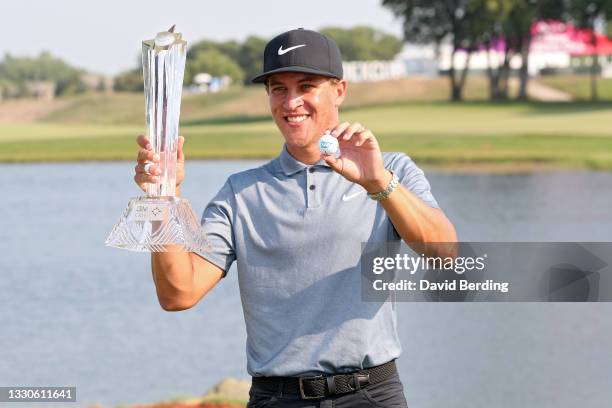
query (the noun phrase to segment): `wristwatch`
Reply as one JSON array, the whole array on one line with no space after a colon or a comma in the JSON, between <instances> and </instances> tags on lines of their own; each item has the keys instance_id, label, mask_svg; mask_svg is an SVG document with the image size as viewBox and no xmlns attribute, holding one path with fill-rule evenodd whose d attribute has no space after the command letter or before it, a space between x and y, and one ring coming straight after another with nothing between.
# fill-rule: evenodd
<instances>
[{"instance_id":1,"label":"wristwatch","mask_svg":"<svg viewBox=\"0 0 612 408\"><path fill-rule=\"evenodd\" d=\"M373 194L368 193L368 197L376 201L380 201L387 198L391 193L399 184L399 180L397 176L393 171L389 170L388 170L391 174L392 175L392 179L386 188L382 191L375 193L371 193Z\"/></svg>"}]
</instances>

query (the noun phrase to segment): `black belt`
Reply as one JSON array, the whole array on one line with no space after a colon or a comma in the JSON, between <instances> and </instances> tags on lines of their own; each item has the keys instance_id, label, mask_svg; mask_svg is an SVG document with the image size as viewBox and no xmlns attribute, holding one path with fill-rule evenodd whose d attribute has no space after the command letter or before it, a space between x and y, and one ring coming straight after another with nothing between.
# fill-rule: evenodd
<instances>
[{"instance_id":1,"label":"black belt","mask_svg":"<svg viewBox=\"0 0 612 408\"><path fill-rule=\"evenodd\" d=\"M396 365L394 360L381 365L349 373L329 376L293 377L252 377L252 384L254 386L272 392L280 391L284 394L298 395L303 399L319 399L327 396L347 393L356 391L370 384L375 384L384 381L397 373Z\"/></svg>"}]
</instances>

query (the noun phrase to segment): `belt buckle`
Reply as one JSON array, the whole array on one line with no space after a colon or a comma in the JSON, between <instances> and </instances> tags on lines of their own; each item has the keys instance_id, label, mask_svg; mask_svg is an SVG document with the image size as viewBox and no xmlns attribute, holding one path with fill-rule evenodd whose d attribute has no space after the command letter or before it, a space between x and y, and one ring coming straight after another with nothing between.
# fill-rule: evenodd
<instances>
[{"instance_id":1,"label":"belt buckle","mask_svg":"<svg viewBox=\"0 0 612 408\"><path fill-rule=\"evenodd\" d=\"M354 388L352 387L350 381L348 384L349 388L351 388L352 392L356 391L370 384L370 378L369 373L361 373L357 374L353 374L353 378Z\"/></svg>"},{"instance_id":2,"label":"belt buckle","mask_svg":"<svg viewBox=\"0 0 612 408\"><path fill-rule=\"evenodd\" d=\"M306 396L304 392L303 384L303 380L309 380L322 379L325 377L322 375L317 375L319 376L303 377L298 377L299 388L301 397L303 399L309 400L314 399L319 399L324 397L326 395L320 396Z\"/></svg>"}]
</instances>

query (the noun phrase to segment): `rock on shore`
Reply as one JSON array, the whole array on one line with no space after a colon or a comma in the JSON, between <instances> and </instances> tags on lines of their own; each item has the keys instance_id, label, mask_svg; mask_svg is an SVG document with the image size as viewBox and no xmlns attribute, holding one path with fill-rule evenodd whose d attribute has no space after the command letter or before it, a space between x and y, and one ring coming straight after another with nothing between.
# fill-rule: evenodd
<instances>
[{"instance_id":1,"label":"rock on shore","mask_svg":"<svg viewBox=\"0 0 612 408\"><path fill-rule=\"evenodd\" d=\"M240 380L232 378L225 378L205 393L203 397L183 400L179 401L163 402L148 404L123 404L119 407L126 408L242 408L246 407L249 397L249 391L251 384L250 380ZM103 405L90 405L89 408L104 408Z\"/></svg>"}]
</instances>

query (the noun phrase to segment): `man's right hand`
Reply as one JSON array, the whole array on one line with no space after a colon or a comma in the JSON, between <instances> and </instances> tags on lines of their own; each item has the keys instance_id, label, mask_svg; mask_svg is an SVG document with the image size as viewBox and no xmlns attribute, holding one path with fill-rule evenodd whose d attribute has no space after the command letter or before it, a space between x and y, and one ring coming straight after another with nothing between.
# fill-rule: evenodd
<instances>
[{"instance_id":1,"label":"man's right hand","mask_svg":"<svg viewBox=\"0 0 612 408\"><path fill-rule=\"evenodd\" d=\"M137 164L135 167L135 174L134 179L137 185L146 193L147 184L158 182L161 171L159 165L159 155L155 154L149 141L145 136L141 135L137 137L137 143L140 147L137 158ZM176 182L177 191L184 178L185 174L184 166L185 158L183 151L184 137L179 136L178 141L177 155ZM144 171L147 164L151 164L148 167L148 173Z\"/></svg>"}]
</instances>

